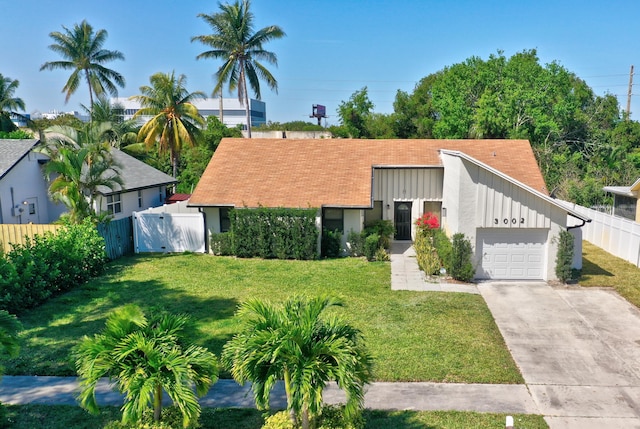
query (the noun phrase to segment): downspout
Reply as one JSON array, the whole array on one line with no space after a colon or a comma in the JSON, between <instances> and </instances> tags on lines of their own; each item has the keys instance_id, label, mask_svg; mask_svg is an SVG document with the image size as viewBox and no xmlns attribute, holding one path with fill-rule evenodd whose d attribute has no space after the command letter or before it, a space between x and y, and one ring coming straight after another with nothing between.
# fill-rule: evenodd
<instances>
[{"instance_id":1,"label":"downspout","mask_svg":"<svg viewBox=\"0 0 640 429\"><path fill-rule=\"evenodd\" d=\"M585 220L576 216L571 213L567 213L568 215L573 217L577 219L582 221L582 224L578 225L570 226L567 227L567 231L568 231L575 228L580 228L584 226L585 226L586 223L591 223L592 220L591 219Z\"/></svg>"},{"instance_id":2,"label":"downspout","mask_svg":"<svg viewBox=\"0 0 640 429\"><path fill-rule=\"evenodd\" d=\"M198 207L198 211L203 215L204 225L204 232L205 250L205 254L208 254L210 250L209 248L208 235L207 216L202 207Z\"/></svg>"}]
</instances>

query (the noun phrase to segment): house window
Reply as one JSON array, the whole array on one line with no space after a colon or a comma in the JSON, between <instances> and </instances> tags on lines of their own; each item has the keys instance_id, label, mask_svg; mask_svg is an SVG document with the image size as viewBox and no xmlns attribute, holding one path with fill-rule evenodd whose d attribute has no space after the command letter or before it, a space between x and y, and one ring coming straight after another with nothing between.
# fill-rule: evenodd
<instances>
[{"instance_id":1,"label":"house window","mask_svg":"<svg viewBox=\"0 0 640 429\"><path fill-rule=\"evenodd\" d=\"M219 209L220 221L220 231L223 232L227 232L231 230L230 213L231 207L220 207Z\"/></svg>"},{"instance_id":2,"label":"house window","mask_svg":"<svg viewBox=\"0 0 640 429\"><path fill-rule=\"evenodd\" d=\"M433 213L436 217L438 219L438 223L442 223L441 221L442 203L441 201L425 201L423 205L423 214L429 213Z\"/></svg>"},{"instance_id":3,"label":"house window","mask_svg":"<svg viewBox=\"0 0 640 429\"><path fill-rule=\"evenodd\" d=\"M636 207L637 201L635 198L627 196L615 195L614 200L614 215L618 216L635 221L636 217Z\"/></svg>"},{"instance_id":4,"label":"house window","mask_svg":"<svg viewBox=\"0 0 640 429\"><path fill-rule=\"evenodd\" d=\"M382 201L374 201L373 207L372 209L368 209L364 211L364 223L366 227L377 221L383 219L383 211L382 207L383 207Z\"/></svg>"},{"instance_id":5,"label":"house window","mask_svg":"<svg viewBox=\"0 0 640 429\"><path fill-rule=\"evenodd\" d=\"M343 234L344 230L344 209L328 208L323 209L322 224L323 230L334 231L336 230Z\"/></svg>"},{"instance_id":6,"label":"house window","mask_svg":"<svg viewBox=\"0 0 640 429\"><path fill-rule=\"evenodd\" d=\"M142 208L143 205L142 192L141 190L138 190L137 195L138 193L138 207L141 208Z\"/></svg>"},{"instance_id":7,"label":"house window","mask_svg":"<svg viewBox=\"0 0 640 429\"><path fill-rule=\"evenodd\" d=\"M115 194L111 195L107 195L107 212L110 214L122 213L121 195L119 194Z\"/></svg>"}]
</instances>

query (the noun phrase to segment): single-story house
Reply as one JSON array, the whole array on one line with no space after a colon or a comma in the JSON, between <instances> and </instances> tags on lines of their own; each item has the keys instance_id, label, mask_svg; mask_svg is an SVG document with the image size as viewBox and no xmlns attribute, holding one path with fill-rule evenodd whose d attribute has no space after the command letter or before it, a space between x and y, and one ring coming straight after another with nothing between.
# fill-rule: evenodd
<instances>
[{"instance_id":1,"label":"single-story house","mask_svg":"<svg viewBox=\"0 0 640 429\"><path fill-rule=\"evenodd\" d=\"M413 240L416 232L415 220L425 212L437 213L447 234L463 233L473 242L477 279L516 279L555 280L556 237L567 225L568 214L583 223L589 219L559 204L550 197L529 142L525 140L398 140L314 139L223 139L189 200L189 206L200 208L205 215L206 228L209 234L229 229L228 209L264 207L318 208L317 223L319 228L338 229L344 233L343 246L350 230L360 232L365 224L376 219L390 219L395 227L395 240Z\"/></svg>"},{"instance_id":2,"label":"single-story house","mask_svg":"<svg viewBox=\"0 0 640 429\"><path fill-rule=\"evenodd\" d=\"M111 152L120 172L120 176L123 182L122 186L116 184L113 190L103 187L98 187L99 196L95 199L97 212L106 212L113 216L113 219L119 219L131 216L132 212L165 205L171 189L178 181L174 178L135 158L117 149L112 149Z\"/></svg>"},{"instance_id":3,"label":"single-story house","mask_svg":"<svg viewBox=\"0 0 640 429\"><path fill-rule=\"evenodd\" d=\"M613 194L614 198L613 211L613 215L622 217L636 222L640 222L640 210L639 203L640 179L638 179L630 186L608 186L603 188L604 191Z\"/></svg>"},{"instance_id":4,"label":"single-story house","mask_svg":"<svg viewBox=\"0 0 640 429\"><path fill-rule=\"evenodd\" d=\"M12 139L0 139L0 224L50 223L58 219L67 209L62 205L53 203L48 196L48 184L43 175L42 166L48 161L48 157L34 150L39 143L37 139L16 140ZM168 189L178 182L174 178L117 149L112 149L113 156L119 167L123 184L112 191L105 187L98 190L100 194L96 199L96 208L100 211L105 211L113 215L114 220L130 216L133 211L138 211L164 204L168 194Z\"/></svg>"}]
</instances>

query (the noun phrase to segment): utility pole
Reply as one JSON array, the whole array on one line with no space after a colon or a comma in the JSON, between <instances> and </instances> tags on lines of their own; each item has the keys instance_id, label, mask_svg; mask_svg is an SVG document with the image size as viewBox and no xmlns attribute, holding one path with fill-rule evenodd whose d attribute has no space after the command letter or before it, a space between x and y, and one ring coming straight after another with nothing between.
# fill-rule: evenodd
<instances>
[{"instance_id":1,"label":"utility pole","mask_svg":"<svg viewBox=\"0 0 640 429\"><path fill-rule=\"evenodd\" d=\"M630 73L628 91L627 98L626 115L626 119L630 121L630 112L632 91L633 81L634 67L632 64L630 68Z\"/></svg>"}]
</instances>

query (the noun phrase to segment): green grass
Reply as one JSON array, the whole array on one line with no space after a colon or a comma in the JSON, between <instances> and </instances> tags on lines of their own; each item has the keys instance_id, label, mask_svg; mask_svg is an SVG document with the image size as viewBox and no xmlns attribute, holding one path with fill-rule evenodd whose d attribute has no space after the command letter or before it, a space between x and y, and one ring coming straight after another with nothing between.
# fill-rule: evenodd
<instances>
[{"instance_id":1,"label":"green grass","mask_svg":"<svg viewBox=\"0 0 640 429\"><path fill-rule=\"evenodd\" d=\"M365 410L366 429L458 429L481 428L504 428L506 415L482 413L449 411L441 412L390 411ZM90 415L76 406L24 405L22 406L7 406L12 429L98 429L102 428L110 421L119 420L121 414L116 407L103 407L99 416ZM200 421L201 429L260 429L263 420L260 412L252 409L203 409ZM516 429L543 429L548 427L541 416L533 415L513 415Z\"/></svg>"},{"instance_id":2,"label":"green grass","mask_svg":"<svg viewBox=\"0 0 640 429\"><path fill-rule=\"evenodd\" d=\"M292 294L333 294L344 299L345 306L335 312L363 331L367 345L375 358L375 379L387 381L422 381L480 383L523 383L522 379L484 302L479 295L451 293L390 291L390 264L372 263L352 258L316 261L249 260L193 254L151 255L123 258L110 264L104 276L56 298L42 306L18 316L25 328L21 335L22 351L18 358L4 362L9 375L76 375L70 351L83 335L92 335L101 329L110 310L127 303L137 303L147 311L164 311L189 313L196 323L189 334L193 340L219 355L223 345L238 329L238 322L234 315L237 305L249 298L282 301Z\"/></svg>"},{"instance_id":3,"label":"green grass","mask_svg":"<svg viewBox=\"0 0 640 429\"><path fill-rule=\"evenodd\" d=\"M581 286L590 287L610 287L615 289L618 293L635 306L640 307L640 268L620 258L614 256L600 248L588 242L583 241L583 266L579 283Z\"/></svg>"}]
</instances>

